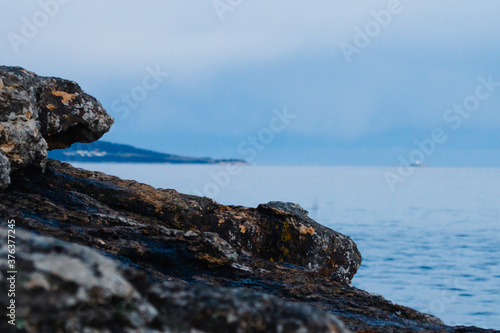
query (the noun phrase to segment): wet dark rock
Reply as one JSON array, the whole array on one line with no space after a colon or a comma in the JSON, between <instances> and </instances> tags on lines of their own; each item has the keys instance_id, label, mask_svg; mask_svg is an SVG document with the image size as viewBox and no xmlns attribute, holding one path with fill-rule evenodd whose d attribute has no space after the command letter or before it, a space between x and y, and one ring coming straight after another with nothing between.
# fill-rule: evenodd
<instances>
[{"instance_id":1,"label":"wet dark rock","mask_svg":"<svg viewBox=\"0 0 500 333\"><path fill-rule=\"evenodd\" d=\"M12 67L0 66L0 152L0 189L8 186L10 173L27 168L39 172L44 170L47 157L47 149L65 148L76 142L91 142L96 140L109 130L114 120L105 111L97 100L83 92L79 86L74 82L52 77L42 77L18 67Z\"/></svg>"},{"instance_id":2,"label":"wet dark rock","mask_svg":"<svg viewBox=\"0 0 500 333\"><path fill-rule=\"evenodd\" d=\"M117 332L123 332L123 327L129 327L132 332L150 332L161 331L173 322L183 332L196 329L205 332L222 332L220 324L248 325L248 319L263 313L270 316L256 320L254 325L270 325L280 318L287 321L297 320L291 327L297 331L303 325L323 325L335 321L331 317L310 308L304 304L337 316L352 332L487 332L473 327L447 327L438 318L390 302L379 296L354 288L334 273L311 269L305 264L310 259L307 250L318 251L325 259L328 252L317 248L320 244L314 235L322 234L329 249L344 251L355 257L358 252L350 239L316 223L308 218L305 210L294 204L274 202L250 208L219 205L211 199L181 194L174 190L156 189L146 185L72 167L64 163L49 160L45 174L36 175L17 173L12 176L12 184L0 194L0 220L16 219L17 228L87 246L128 267L121 273L139 295L130 302L152 310L125 316L133 324L120 317L112 317L112 311L106 306L100 307L99 312L106 313L107 322L118 325ZM50 295L43 293L40 299L48 298L46 310L73 318L74 307L50 304ZM117 304L128 304L126 298L117 297ZM91 271L82 271L83 275L95 280ZM236 326L227 326L227 332L237 332ZM246 326L241 332L259 332ZM324 332L319 328L309 328L307 332ZM290 247L288 255L283 255L282 247ZM273 328L264 328L261 332L273 332ZM92 326L98 332L106 332L97 326ZM73 288L78 289L78 283L72 283ZM114 326L105 326L112 332ZM341 257L329 256L336 261Z\"/></svg>"},{"instance_id":3,"label":"wet dark rock","mask_svg":"<svg viewBox=\"0 0 500 333\"><path fill-rule=\"evenodd\" d=\"M12 202L26 216L40 217L39 206L27 203L23 208L16 201L19 197L30 196L35 202L46 198L49 190L52 209L43 211L43 220L56 221L58 225L66 222L68 228L88 228L90 221L104 226L114 226L103 229L121 239L126 239L124 231L117 231L112 228L126 228L124 221L133 225L127 228L131 234L130 239L138 239L139 228L148 228L159 225L167 228L187 231L192 230L215 233L240 253L277 262L283 262L301 266L318 273L331 276L341 281L350 281L360 264L361 257L355 244L350 238L318 224L307 217L302 218L281 210L267 210L262 208L229 207L218 204L211 199L179 194L174 190L157 190L149 186L131 181L126 181L99 173L71 168L68 164L52 161L45 174L33 177L20 177L11 191L7 191L4 200ZM158 231L150 231L148 235L152 237L158 237ZM62 233L61 228L54 227L54 233ZM30 193L18 193L23 189ZM39 228L37 222L32 228Z\"/></svg>"},{"instance_id":4,"label":"wet dark rock","mask_svg":"<svg viewBox=\"0 0 500 333\"><path fill-rule=\"evenodd\" d=\"M68 332L235 332L318 332L347 333L342 323L332 315L310 306L284 301L269 295L243 290L195 286L174 282L154 283L139 271L118 263L86 247L50 238L30 235L19 230L16 237L23 249L17 253L16 310L16 328L9 326L4 319L0 323L1 332L41 333ZM8 290L10 282L4 274L8 269L6 261L2 260L0 264L0 284L3 290ZM0 297L0 306L5 309L10 304L7 297ZM6 258L8 253L6 244L2 242L0 256ZM7 231L0 228L0 238L6 239Z\"/></svg>"}]
</instances>

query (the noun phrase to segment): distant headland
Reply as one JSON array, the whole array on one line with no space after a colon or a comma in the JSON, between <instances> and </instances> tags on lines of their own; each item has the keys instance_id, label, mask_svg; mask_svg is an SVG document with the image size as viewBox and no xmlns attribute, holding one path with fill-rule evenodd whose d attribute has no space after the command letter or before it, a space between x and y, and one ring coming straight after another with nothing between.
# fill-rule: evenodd
<instances>
[{"instance_id":1,"label":"distant headland","mask_svg":"<svg viewBox=\"0 0 500 333\"><path fill-rule=\"evenodd\" d=\"M247 164L246 160L238 159L216 159L205 157L201 158L162 153L144 149L140 149L129 145L119 144L101 141L90 143L77 143L67 149L48 151L48 157L54 159L67 162L84 162L101 163L105 162L126 163L156 163L179 164Z\"/></svg>"}]
</instances>

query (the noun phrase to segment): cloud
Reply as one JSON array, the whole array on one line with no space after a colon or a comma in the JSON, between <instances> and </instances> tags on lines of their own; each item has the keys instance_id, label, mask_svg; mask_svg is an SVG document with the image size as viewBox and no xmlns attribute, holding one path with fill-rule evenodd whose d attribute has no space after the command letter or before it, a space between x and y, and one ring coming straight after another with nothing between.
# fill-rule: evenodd
<instances>
[{"instance_id":1,"label":"cloud","mask_svg":"<svg viewBox=\"0 0 500 333\"><path fill-rule=\"evenodd\" d=\"M271 2L262 0L244 1L232 11L226 13L221 22L211 0L199 1L196 6L180 1L153 1L141 2L126 0L103 1L89 0L85 1L71 1L60 9L57 15L26 45L21 45L19 54L14 53L7 38L2 38L1 43L5 61L12 63L16 61L35 67L46 67L50 70L62 66L75 67L75 71L85 66L87 71L118 73L135 72L150 63L159 63L182 75L216 75L217 71L232 66L239 66L282 59L299 52L340 52L339 44L343 41L350 43L355 35L354 27L364 28L365 24L373 19L371 13L386 9L390 0L365 3L319 0L314 2L277 0ZM400 0L402 11L372 44L380 44L387 40L387 47L406 45L436 47L452 44L456 47L489 43L489 48L498 45L498 24L494 8L500 7L499 3L491 0L478 2L472 6L469 1L418 1ZM32 20L33 14L42 9L36 2L11 2L5 5L0 17L3 23L0 35L6 36L10 32L20 33L23 25L22 17ZM58 0L41 0L45 2Z\"/></svg>"}]
</instances>

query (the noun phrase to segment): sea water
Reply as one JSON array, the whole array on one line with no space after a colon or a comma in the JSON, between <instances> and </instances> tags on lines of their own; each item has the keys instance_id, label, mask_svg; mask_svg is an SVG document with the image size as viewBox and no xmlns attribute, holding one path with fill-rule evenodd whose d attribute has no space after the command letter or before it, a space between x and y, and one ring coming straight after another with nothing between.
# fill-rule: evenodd
<instances>
[{"instance_id":1,"label":"sea water","mask_svg":"<svg viewBox=\"0 0 500 333\"><path fill-rule=\"evenodd\" d=\"M294 202L308 210L311 217L320 223L349 236L355 241L363 257L362 265L352 281L353 285L369 292L382 295L393 302L438 316L448 325L469 325L500 329L500 169L460 168L414 168L412 176L401 178L391 188L386 179L387 173L398 174L397 168L365 167L295 167L141 164L93 164L83 163L76 166L146 183L161 188L173 188L182 193L208 196L223 204L252 206L276 200Z\"/></svg>"}]
</instances>

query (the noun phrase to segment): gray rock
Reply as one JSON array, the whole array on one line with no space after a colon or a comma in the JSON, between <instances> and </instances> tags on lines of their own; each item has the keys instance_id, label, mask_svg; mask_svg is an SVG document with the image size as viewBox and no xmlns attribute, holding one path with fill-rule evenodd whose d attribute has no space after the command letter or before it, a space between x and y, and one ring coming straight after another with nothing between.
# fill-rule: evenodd
<instances>
[{"instance_id":1,"label":"gray rock","mask_svg":"<svg viewBox=\"0 0 500 333\"><path fill-rule=\"evenodd\" d=\"M10 163L8 159L5 155L1 149L0 151L0 189L2 189L6 187L10 184L10 177L9 177L11 170Z\"/></svg>"},{"instance_id":2,"label":"gray rock","mask_svg":"<svg viewBox=\"0 0 500 333\"><path fill-rule=\"evenodd\" d=\"M288 202L274 201L272 201L266 204L262 204L259 206L263 209L272 209L283 212L288 213L299 218L307 218L308 216L308 211L303 208L299 205L294 203Z\"/></svg>"},{"instance_id":3,"label":"gray rock","mask_svg":"<svg viewBox=\"0 0 500 333\"><path fill-rule=\"evenodd\" d=\"M11 70L7 67L0 67L0 148L8 159L10 163L11 169L13 171L31 166L43 170L45 166L47 155L47 144L41 135L40 126L38 119L38 109L36 101L37 86L34 74L19 69Z\"/></svg>"},{"instance_id":4,"label":"gray rock","mask_svg":"<svg viewBox=\"0 0 500 333\"><path fill-rule=\"evenodd\" d=\"M72 244L51 238L31 235L19 229L16 232L17 251L15 268L18 272L15 285L16 325L19 332L138 332L320 332L348 332L337 318L320 310L303 304L287 302L258 292L188 285L175 282L153 283L142 273L105 257L93 250L80 245ZM0 260L0 283L2 290L8 290L10 286L7 261ZM8 250L6 242L1 242L0 257L7 258ZM10 303L9 297L0 297L0 306L5 309ZM0 324L0 330L5 333L11 328L5 319ZM3 227L0 231L0 239L7 239L7 230Z\"/></svg>"},{"instance_id":5,"label":"gray rock","mask_svg":"<svg viewBox=\"0 0 500 333\"><path fill-rule=\"evenodd\" d=\"M288 254L295 251L301 255L294 254L296 258L295 262L313 271L334 277L339 281L350 282L360 265L362 260L361 254L353 240L347 236L323 226L308 217L308 212L299 205L294 203L275 201L264 204L260 204L256 209L263 214L269 214L273 216L280 217L275 223L275 228L279 230L279 234L285 246L281 248ZM308 245L305 247L297 243L297 238Z\"/></svg>"},{"instance_id":6,"label":"gray rock","mask_svg":"<svg viewBox=\"0 0 500 333\"><path fill-rule=\"evenodd\" d=\"M18 67L12 67L0 66L0 149L2 156L6 157L10 163L6 163L4 158L0 158L0 189L8 186L10 173L27 168L34 170L43 171L45 167L47 156L47 149L67 148L74 142L93 142L107 132L114 121L105 111L97 100L83 92L79 86L74 82L56 78L42 77Z\"/></svg>"},{"instance_id":7,"label":"gray rock","mask_svg":"<svg viewBox=\"0 0 500 333\"><path fill-rule=\"evenodd\" d=\"M220 332L264 332L268 333L289 332L299 332L303 333L314 332L322 333L331 332L349 332L339 320L334 316L304 304L282 301L273 296L254 292L235 289L194 287L185 284L171 283L156 285L150 290L150 301L158 306L161 320L181 332L195 332Z\"/></svg>"}]
</instances>

